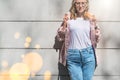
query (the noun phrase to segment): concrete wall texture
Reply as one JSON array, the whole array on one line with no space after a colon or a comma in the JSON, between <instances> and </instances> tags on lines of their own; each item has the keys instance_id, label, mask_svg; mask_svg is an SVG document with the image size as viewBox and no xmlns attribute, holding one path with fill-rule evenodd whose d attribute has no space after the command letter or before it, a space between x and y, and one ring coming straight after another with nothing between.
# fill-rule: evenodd
<instances>
[{"instance_id":1,"label":"concrete wall texture","mask_svg":"<svg viewBox=\"0 0 120 80\"><path fill-rule=\"evenodd\" d=\"M0 0L0 80L57 80L58 72L58 52L57 52L52 48L54 43L54 37L56 33L57 28L60 26L63 16L69 9L71 5L71 0ZM119 0L89 0L90 2L90 12L94 14L97 18L102 32L102 37L97 49L96 50L97 52L98 66L96 70L94 75L93 80L120 80L120 66L119 62L120 58L120 32L120 8L119 10L120 4L119 6L120 2Z\"/></svg>"}]
</instances>

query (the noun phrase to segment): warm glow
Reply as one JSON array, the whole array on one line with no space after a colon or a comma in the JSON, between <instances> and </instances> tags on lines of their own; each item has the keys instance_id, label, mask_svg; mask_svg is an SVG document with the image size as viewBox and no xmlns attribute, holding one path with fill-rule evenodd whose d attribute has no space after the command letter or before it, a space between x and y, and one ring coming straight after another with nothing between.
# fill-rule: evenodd
<instances>
[{"instance_id":1,"label":"warm glow","mask_svg":"<svg viewBox=\"0 0 120 80\"><path fill-rule=\"evenodd\" d=\"M42 58L39 54L34 52L29 52L31 53L26 54L23 59L23 62L29 66L31 73L34 72L38 72L41 68L43 64L43 62Z\"/></svg>"},{"instance_id":2,"label":"warm glow","mask_svg":"<svg viewBox=\"0 0 120 80\"><path fill-rule=\"evenodd\" d=\"M104 7L108 7L112 6L113 2L112 0L104 0L104 2L102 2L102 5L104 5Z\"/></svg>"},{"instance_id":3,"label":"warm glow","mask_svg":"<svg viewBox=\"0 0 120 80\"><path fill-rule=\"evenodd\" d=\"M8 62L6 61L2 61L1 63L2 67L6 68L7 66L8 68Z\"/></svg>"},{"instance_id":4,"label":"warm glow","mask_svg":"<svg viewBox=\"0 0 120 80\"><path fill-rule=\"evenodd\" d=\"M27 48L31 45L30 44L26 42L24 45L26 49Z\"/></svg>"},{"instance_id":5,"label":"warm glow","mask_svg":"<svg viewBox=\"0 0 120 80\"><path fill-rule=\"evenodd\" d=\"M35 72L31 72L31 77L35 77L36 72L35 74Z\"/></svg>"},{"instance_id":6,"label":"warm glow","mask_svg":"<svg viewBox=\"0 0 120 80\"><path fill-rule=\"evenodd\" d=\"M106 0L102 1L104 0L99 0L98 2L100 6L100 8L106 10L107 9L111 9L112 5L113 7L114 1L112 0Z\"/></svg>"},{"instance_id":7,"label":"warm glow","mask_svg":"<svg viewBox=\"0 0 120 80\"><path fill-rule=\"evenodd\" d=\"M51 72L50 71L46 71L44 74L44 80L51 80Z\"/></svg>"},{"instance_id":8,"label":"warm glow","mask_svg":"<svg viewBox=\"0 0 120 80\"><path fill-rule=\"evenodd\" d=\"M8 71L4 71L0 73L0 80L11 80L9 74L9 72Z\"/></svg>"},{"instance_id":9,"label":"warm glow","mask_svg":"<svg viewBox=\"0 0 120 80\"><path fill-rule=\"evenodd\" d=\"M40 49L40 45L38 44L36 44L35 47L36 49Z\"/></svg>"},{"instance_id":10,"label":"warm glow","mask_svg":"<svg viewBox=\"0 0 120 80\"><path fill-rule=\"evenodd\" d=\"M21 58L24 58L25 55L23 54L22 53Z\"/></svg>"},{"instance_id":11,"label":"warm glow","mask_svg":"<svg viewBox=\"0 0 120 80\"><path fill-rule=\"evenodd\" d=\"M95 17L92 13L86 12L85 15L86 16L90 19L94 21L95 20L97 19Z\"/></svg>"},{"instance_id":12,"label":"warm glow","mask_svg":"<svg viewBox=\"0 0 120 80\"><path fill-rule=\"evenodd\" d=\"M31 37L26 37L26 42L30 43L32 41Z\"/></svg>"},{"instance_id":13,"label":"warm glow","mask_svg":"<svg viewBox=\"0 0 120 80\"><path fill-rule=\"evenodd\" d=\"M15 39L19 39L20 35L19 31L18 33L17 31L14 36Z\"/></svg>"},{"instance_id":14,"label":"warm glow","mask_svg":"<svg viewBox=\"0 0 120 80\"><path fill-rule=\"evenodd\" d=\"M23 63L16 63L18 64L14 64L11 68L9 72L10 76L10 79L13 80L28 80L30 73L30 71L27 65Z\"/></svg>"}]
</instances>

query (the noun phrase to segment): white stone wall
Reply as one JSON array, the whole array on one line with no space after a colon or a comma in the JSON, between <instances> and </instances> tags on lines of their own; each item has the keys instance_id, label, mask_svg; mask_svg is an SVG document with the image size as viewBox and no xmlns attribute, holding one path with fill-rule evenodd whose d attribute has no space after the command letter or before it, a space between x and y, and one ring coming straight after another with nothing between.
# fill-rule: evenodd
<instances>
[{"instance_id":1,"label":"white stone wall","mask_svg":"<svg viewBox=\"0 0 120 80\"><path fill-rule=\"evenodd\" d=\"M57 80L58 70L57 61L58 63L58 53L53 49L52 48L54 41L54 37L56 33L57 28L60 26L64 13L68 12L72 0L0 0L0 80L11 80L9 79L5 79L5 75L2 75L5 71L7 75L10 69L11 70L12 66L17 63L24 62L21 60L25 57L23 56L27 54L30 52L35 52L39 54L42 58L42 62L38 63L43 63L38 71L34 77L30 76L29 79L36 80L46 80L48 79L44 79L45 72L48 71L52 74L50 80ZM120 8L119 10L120 4L119 6L120 2L119 0L89 0L90 2L90 12L91 12L96 15L99 24L102 32L102 37L97 49L98 66L96 70L94 75L93 80L119 80L120 78L120 67L119 63L120 55L120 38L119 34L120 30ZM31 38L31 42L29 44L27 48L25 45L27 36ZM37 44L39 49L35 49Z\"/></svg>"}]
</instances>

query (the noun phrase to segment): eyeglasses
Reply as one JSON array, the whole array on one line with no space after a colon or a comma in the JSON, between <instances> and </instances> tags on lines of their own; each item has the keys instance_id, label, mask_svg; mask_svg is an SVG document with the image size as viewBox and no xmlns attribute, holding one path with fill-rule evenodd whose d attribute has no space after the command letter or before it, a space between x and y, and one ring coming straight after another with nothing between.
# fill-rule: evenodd
<instances>
[{"instance_id":1,"label":"eyeglasses","mask_svg":"<svg viewBox=\"0 0 120 80\"><path fill-rule=\"evenodd\" d=\"M75 2L75 5L80 5L84 6L88 3L86 2Z\"/></svg>"}]
</instances>

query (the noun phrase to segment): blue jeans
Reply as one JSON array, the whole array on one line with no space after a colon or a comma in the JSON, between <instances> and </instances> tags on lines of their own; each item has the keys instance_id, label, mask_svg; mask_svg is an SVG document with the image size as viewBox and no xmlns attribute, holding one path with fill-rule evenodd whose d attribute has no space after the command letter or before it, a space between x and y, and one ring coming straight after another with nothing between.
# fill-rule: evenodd
<instances>
[{"instance_id":1,"label":"blue jeans","mask_svg":"<svg viewBox=\"0 0 120 80\"><path fill-rule=\"evenodd\" d=\"M68 53L67 58L67 66L70 76L71 80L92 80L92 76L94 75L95 67L95 61L94 52L92 47L87 47L89 48L81 49L82 50L74 49L68 49L68 51L67 55Z\"/></svg>"}]
</instances>

